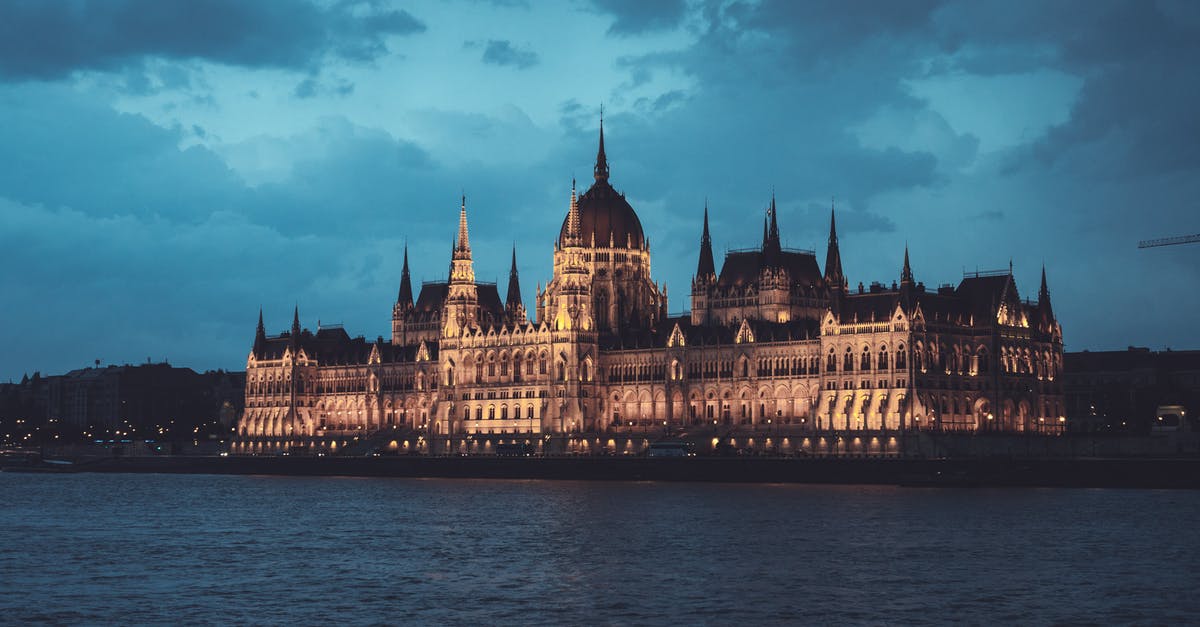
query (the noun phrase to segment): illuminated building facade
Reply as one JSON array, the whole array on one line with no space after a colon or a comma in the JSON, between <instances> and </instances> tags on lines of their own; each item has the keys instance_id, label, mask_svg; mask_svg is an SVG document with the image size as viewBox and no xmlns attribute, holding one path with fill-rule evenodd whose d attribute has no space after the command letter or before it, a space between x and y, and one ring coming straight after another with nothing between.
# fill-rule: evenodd
<instances>
[{"instance_id":1,"label":"illuminated building facade","mask_svg":"<svg viewBox=\"0 0 1200 627\"><path fill-rule=\"evenodd\" d=\"M466 448L479 436L544 436L716 429L812 434L855 432L882 434L927 430L1015 432L1063 430L1065 424L1061 385L1062 335L1051 305L1044 272L1037 301L1022 301L1010 270L966 275L958 285L929 290L916 280L905 249L897 283L850 289L843 270L833 214L823 273L813 252L782 248L774 201L767 211L760 247L729 252L717 272L705 208L690 315L668 317L666 289L651 279L650 244L631 205L610 183L602 125L593 185L579 196L573 183L566 214L554 246L553 277L536 291L531 321L521 298L514 254L505 300L495 285L475 280L464 198L447 281L424 283L414 300L406 252L390 339L351 338L342 328L302 329L296 314L290 332L268 338L261 317L247 364L246 410L237 428L241 450L262 450L384 430L409 430Z\"/></svg>"}]
</instances>

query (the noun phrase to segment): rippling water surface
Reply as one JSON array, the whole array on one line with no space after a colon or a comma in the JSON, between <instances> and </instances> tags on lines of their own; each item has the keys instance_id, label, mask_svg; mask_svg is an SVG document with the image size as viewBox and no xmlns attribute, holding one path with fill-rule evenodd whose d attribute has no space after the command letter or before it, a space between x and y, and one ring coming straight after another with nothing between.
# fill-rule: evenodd
<instances>
[{"instance_id":1,"label":"rippling water surface","mask_svg":"<svg viewBox=\"0 0 1200 627\"><path fill-rule=\"evenodd\" d=\"M0 622L129 624L326 623L550 624L1007 623L1096 622L1187 623L1198 616L1200 492L1166 491L1010 489L981 490L755 485L141 475L39 475L0 473Z\"/></svg>"}]
</instances>

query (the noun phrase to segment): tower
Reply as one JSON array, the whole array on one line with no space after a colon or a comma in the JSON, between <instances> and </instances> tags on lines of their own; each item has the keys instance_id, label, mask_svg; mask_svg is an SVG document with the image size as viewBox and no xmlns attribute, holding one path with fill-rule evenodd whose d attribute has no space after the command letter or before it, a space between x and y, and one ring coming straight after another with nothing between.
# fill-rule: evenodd
<instances>
[{"instance_id":1,"label":"tower","mask_svg":"<svg viewBox=\"0 0 1200 627\"><path fill-rule=\"evenodd\" d=\"M505 306L507 316L510 322L517 324L522 324L527 322L527 313L522 301L519 284L519 280L514 245L512 253L512 257L510 273Z\"/></svg>"},{"instance_id":2,"label":"tower","mask_svg":"<svg viewBox=\"0 0 1200 627\"><path fill-rule=\"evenodd\" d=\"M824 282L831 299L831 305L837 306L839 296L845 295L847 288L847 284L842 267L839 244L836 229L836 216L833 208L831 207L830 231L825 265Z\"/></svg>"},{"instance_id":3,"label":"tower","mask_svg":"<svg viewBox=\"0 0 1200 627\"><path fill-rule=\"evenodd\" d=\"M458 232L451 256L451 266L443 318L443 336L455 336L460 334L462 330L478 325L478 295L470 246L464 194L460 208Z\"/></svg>"},{"instance_id":4,"label":"tower","mask_svg":"<svg viewBox=\"0 0 1200 627\"><path fill-rule=\"evenodd\" d=\"M252 350L254 355L261 356L266 344L266 337L263 319L263 312L260 306L260 309L254 342Z\"/></svg>"},{"instance_id":5,"label":"tower","mask_svg":"<svg viewBox=\"0 0 1200 627\"><path fill-rule=\"evenodd\" d=\"M692 324L704 324L710 322L709 300L712 288L716 281L715 265L712 250L712 244L709 227L708 206L706 200L703 215L703 225L697 270L692 282Z\"/></svg>"},{"instance_id":6,"label":"tower","mask_svg":"<svg viewBox=\"0 0 1200 627\"><path fill-rule=\"evenodd\" d=\"M392 344L397 345L406 344L406 317L410 315L414 307L408 259L407 245L405 245L403 255L403 262L400 285L397 300L393 308L392 331Z\"/></svg>"}]
</instances>

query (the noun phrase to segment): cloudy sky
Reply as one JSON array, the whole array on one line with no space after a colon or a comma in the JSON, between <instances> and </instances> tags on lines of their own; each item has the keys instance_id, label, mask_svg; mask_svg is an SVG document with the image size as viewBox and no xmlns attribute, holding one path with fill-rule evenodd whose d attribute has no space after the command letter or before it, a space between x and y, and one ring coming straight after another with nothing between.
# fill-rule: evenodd
<instances>
[{"instance_id":1,"label":"cloudy sky","mask_svg":"<svg viewBox=\"0 0 1200 627\"><path fill-rule=\"evenodd\" d=\"M668 282L671 311L685 311L706 198L718 251L758 244L763 210L775 193L785 245L824 252L831 199L836 198L844 264L851 285L896 279L907 242L916 276L930 286L958 282L965 271L1013 267L1023 297L1034 297L1043 262L1068 350L1150 347L1200 348L1195 322L1200 305L1200 244L1137 250L1137 240L1200 232L1200 4L1193 1L926 2L616 0L455 2L180 0L9 0L0 8L0 380L90 365L164 359L199 369L244 367L260 305L271 333L284 330L297 303L305 325L343 323L352 334L387 335L406 241L416 281L444 278L461 192L467 195L477 276L503 282L514 243L526 298L550 277L552 244L566 210L572 176L590 182L601 104L613 181L638 211L651 244L655 279Z\"/></svg>"}]
</instances>

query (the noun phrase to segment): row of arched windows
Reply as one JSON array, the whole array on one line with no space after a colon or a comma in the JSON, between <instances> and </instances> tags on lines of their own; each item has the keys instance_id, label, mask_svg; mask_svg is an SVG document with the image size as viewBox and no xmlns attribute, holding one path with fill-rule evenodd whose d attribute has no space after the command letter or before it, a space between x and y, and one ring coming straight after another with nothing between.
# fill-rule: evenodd
<instances>
[{"instance_id":1,"label":"row of arched windows","mask_svg":"<svg viewBox=\"0 0 1200 627\"><path fill-rule=\"evenodd\" d=\"M493 420L497 419L502 420L510 419L510 408L506 405L499 405L499 413L497 416L497 408L494 404L486 406L486 420ZM475 420L485 420L485 409L483 405L478 405L473 408L469 407L464 407L463 412L463 420L471 420L473 412ZM525 419L535 419L535 406L531 404L526 406L525 411ZM521 419L521 409L520 405L513 405L511 419Z\"/></svg>"}]
</instances>

